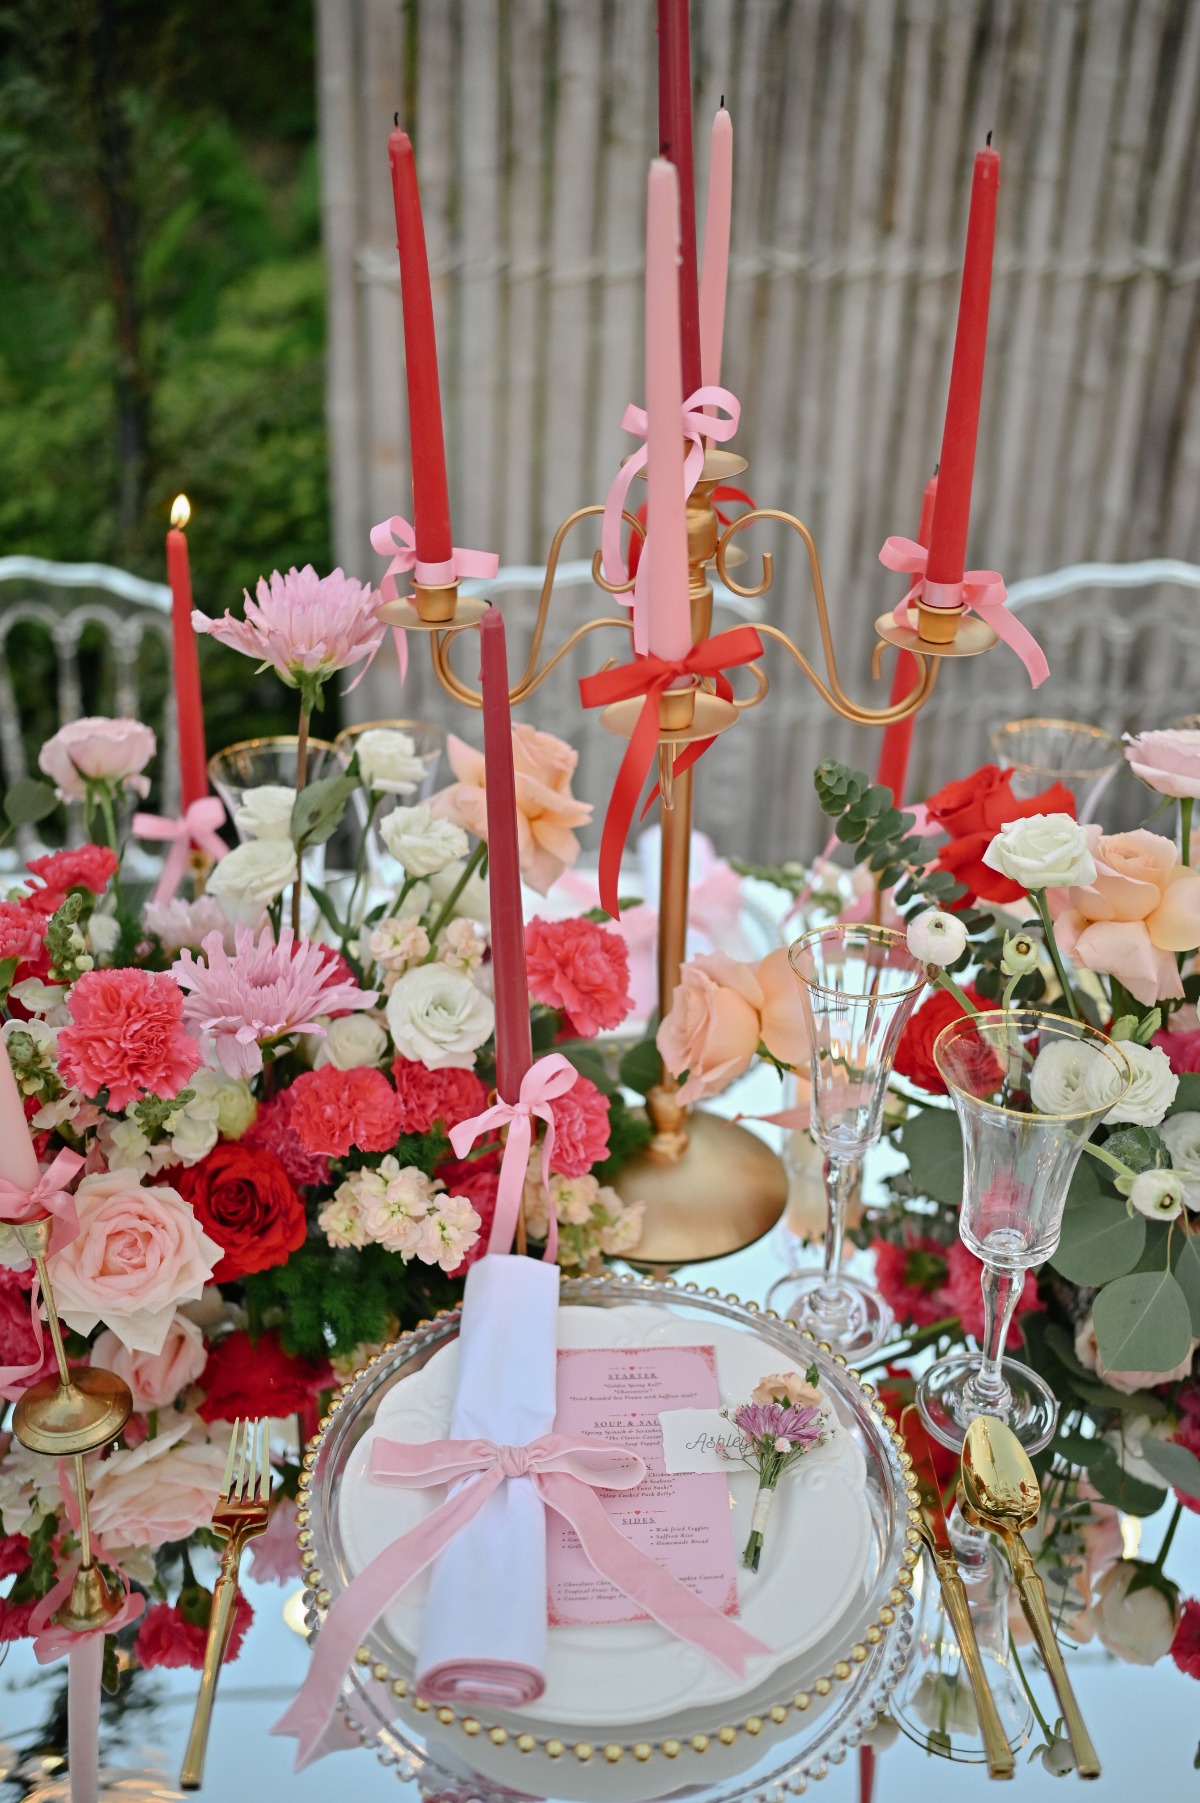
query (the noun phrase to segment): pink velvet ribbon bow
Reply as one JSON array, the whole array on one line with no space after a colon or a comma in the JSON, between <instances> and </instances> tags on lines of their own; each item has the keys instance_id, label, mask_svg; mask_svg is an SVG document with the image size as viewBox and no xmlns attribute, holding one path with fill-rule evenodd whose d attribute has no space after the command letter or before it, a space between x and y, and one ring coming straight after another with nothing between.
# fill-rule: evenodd
<instances>
[{"instance_id":1,"label":"pink velvet ribbon bow","mask_svg":"<svg viewBox=\"0 0 1200 1803\"><path fill-rule=\"evenodd\" d=\"M6 1178L0 1178L0 1222L18 1224L49 1216L54 1222L49 1249L50 1256L60 1251L78 1236L79 1226L74 1199L66 1187L83 1167L84 1158L64 1147L32 1188L27 1190ZM36 1357L26 1365L0 1366L0 1396L14 1402L41 1372L45 1356L40 1309L40 1286L35 1273L30 1292L31 1327L36 1347Z\"/></svg>"},{"instance_id":2,"label":"pink velvet ribbon bow","mask_svg":"<svg viewBox=\"0 0 1200 1803\"><path fill-rule=\"evenodd\" d=\"M1046 657L1032 633L1006 607L1006 588L999 572L983 570L966 571L960 583L931 583L926 576L928 550L916 542L898 535L887 538L878 557L887 568L915 577L912 587L893 611L895 625L909 626L909 603L921 598L930 607L956 608L963 606L979 615L1015 653L1026 668L1035 689L1050 674Z\"/></svg>"},{"instance_id":3,"label":"pink velvet ribbon bow","mask_svg":"<svg viewBox=\"0 0 1200 1803\"><path fill-rule=\"evenodd\" d=\"M496 575L499 565L498 554L453 546L450 559L432 563L417 559L414 526L402 516L397 515L372 527L370 537L373 550L391 559L378 588L384 603L399 599L396 577L413 571L417 584L430 587L445 586L470 577L487 579ZM402 684L406 676L408 663L406 634L402 628L394 627L393 633Z\"/></svg>"},{"instance_id":4,"label":"pink velvet ribbon bow","mask_svg":"<svg viewBox=\"0 0 1200 1803\"><path fill-rule=\"evenodd\" d=\"M225 820L225 810L219 798L210 795L199 798L191 803L181 816L175 818L138 812L133 816L132 829L135 836L146 840L167 842L169 846L161 875L153 896L155 905L165 905L174 897L186 867L189 849L194 844L218 862L228 849L218 832Z\"/></svg>"},{"instance_id":5,"label":"pink velvet ribbon bow","mask_svg":"<svg viewBox=\"0 0 1200 1803\"><path fill-rule=\"evenodd\" d=\"M359 1573L332 1606L316 1640L312 1664L300 1693L271 1732L298 1737L297 1770L319 1751L322 1735L334 1711L345 1673L369 1631L408 1584L443 1552L498 1488L509 1479L530 1478L541 1500L573 1528L592 1567L669 1633L705 1651L740 1677L747 1658L771 1650L697 1595L632 1544L614 1526L594 1492L598 1490L634 1490L647 1474L643 1461L630 1450L598 1439L549 1433L520 1447L498 1445L486 1439L436 1441L412 1445L378 1438L371 1448L370 1477L381 1483L419 1489L462 1483L430 1514L390 1544Z\"/></svg>"},{"instance_id":6,"label":"pink velvet ribbon bow","mask_svg":"<svg viewBox=\"0 0 1200 1803\"><path fill-rule=\"evenodd\" d=\"M533 1120L538 1117L546 1123L541 1159L542 1179L548 1189L555 1133L553 1101L572 1088L579 1074L563 1054L551 1054L533 1063L523 1078L518 1101L511 1104L500 1099L482 1113L456 1125L448 1135L457 1159L465 1158L472 1145L488 1131L509 1128L501 1162L497 1196L487 1250L489 1254L507 1254L512 1248L533 1138ZM553 1263L557 1252L557 1221L552 1203L548 1208L549 1224L544 1261Z\"/></svg>"},{"instance_id":7,"label":"pink velvet ribbon bow","mask_svg":"<svg viewBox=\"0 0 1200 1803\"><path fill-rule=\"evenodd\" d=\"M740 403L730 391L716 384L698 387L683 403L682 430L688 446L684 466L684 494L690 496L702 474L706 439L723 443L735 434L740 418ZM630 484L647 463L648 445L644 442L618 469L606 498L602 526L602 564L606 580L620 585L628 581L628 566L622 552L622 517ZM616 597L633 610L634 650L642 655L648 650L648 612L650 539L646 539L641 548L632 596ZM632 403L627 406L621 422L622 429L646 439L649 430L646 411Z\"/></svg>"}]
</instances>

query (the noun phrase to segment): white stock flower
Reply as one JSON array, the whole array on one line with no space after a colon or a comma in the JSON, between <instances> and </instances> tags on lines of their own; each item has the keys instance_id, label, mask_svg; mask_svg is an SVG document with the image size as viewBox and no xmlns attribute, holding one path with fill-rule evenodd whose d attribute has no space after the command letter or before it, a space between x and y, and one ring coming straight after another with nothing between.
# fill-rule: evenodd
<instances>
[{"instance_id":1,"label":"white stock flower","mask_svg":"<svg viewBox=\"0 0 1200 1803\"><path fill-rule=\"evenodd\" d=\"M1099 1638L1108 1650L1127 1662L1151 1666L1168 1652L1177 1627L1178 1612L1158 1588L1147 1585L1130 1594L1130 1585L1140 1565L1137 1561L1121 1560L1102 1575L1096 1584L1093 1612Z\"/></svg>"},{"instance_id":2,"label":"white stock flower","mask_svg":"<svg viewBox=\"0 0 1200 1803\"><path fill-rule=\"evenodd\" d=\"M1200 1210L1200 1112L1182 1111L1162 1121L1158 1130L1169 1150L1174 1171L1183 1181L1183 1198L1186 1206L1193 1211Z\"/></svg>"},{"instance_id":3,"label":"white stock flower","mask_svg":"<svg viewBox=\"0 0 1200 1803\"><path fill-rule=\"evenodd\" d=\"M418 1253L423 1236L425 1219L435 1195L433 1181L415 1166L401 1167L394 1156L387 1155L376 1172L359 1172L359 1179L375 1179L353 1185L353 1192L363 1226L373 1240L408 1260Z\"/></svg>"},{"instance_id":4,"label":"white stock flower","mask_svg":"<svg viewBox=\"0 0 1200 1803\"><path fill-rule=\"evenodd\" d=\"M97 912L92 915L87 928L87 936L90 949L100 959L107 959L114 949L120 936L120 924L112 915Z\"/></svg>"},{"instance_id":5,"label":"white stock flower","mask_svg":"<svg viewBox=\"0 0 1200 1803\"><path fill-rule=\"evenodd\" d=\"M914 918L908 926L906 936L908 948L913 957L924 963L943 967L953 964L962 954L966 947L967 935L965 926L958 917L932 906Z\"/></svg>"},{"instance_id":6,"label":"white stock flower","mask_svg":"<svg viewBox=\"0 0 1200 1803\"><path fill-rule=\"evenodd\" d=\"M56 1027L68 1024L71 1017L65 1003L67 992L65 986L48 984L37 978L28 978L11 986L10 995L20 1002L28 1013L45 1017L47 1026Z\"/></svg>"},{"instance_id":7,"label":"white stock flower","mask_svg":"<svg viewBox=\"0 0 1200 1803\"><path fill-rule=\"evenodd\" d=\"M1123 1123L1155 1127L1161 1122L1177 1091L1179 1078L1172 1070L1166 1054L1158 1047L1146 1047L1130 1040L1122 1040L1118 1046L1132 1067L1132 1083L1109 1110L1106 1119L1108 1126ZM1091 1081L1097 1101L1120 1090L1121 1079L1111 1061L1102 1054L1097 1054L1097 1064L1093 1069Z\"/></svg>"},{"instance_id":8,"label":"white stock flower","mask_svg":"<svg viewBox=\"0 0 1200 1803\"><path fill-rule=\"evenodd\" d=\"M447 1272L455 1270L478 1237L481 1218L467 1197L440 1194L435 1199L435 1205L424 1218L415 1254L424 1262L438 1265Z\"/></svg>"},{"instance_id":9,"label":"white stock flower","mask_svg":"<svg viewBox=\"0 0 1200 1803\"><path fill-rule=\"evenodd\" d=\"M394 980L412 965L422 963L430 950L429 935L417 914L385 917L366 936L366 953ZM362 962L367 963L367 955L362 955Z\"/></svg>"},{"instance_id":10,"label":"white stock flower","mask_svg":"<svg viewBox=\"0 0 1200 1803\"><path fill-rule=\"evenodd\" d=\"M1129 1191L1129 1200L1137 1211L1151 1219L1173 1220L1179 1215L1184 1205L1183 1182L1177 1173L1171 1170L1153 1169L1136 1174Z\"/></svg>"},{"instance_id":11,"label":"white stock flower","mask_svg":"<svg viewBox=\"0 0 1200 1803\"><path fill-rule=\"evenodd\" d=\"M494 1005L468 977L444 965L434 964L413 968L400 977L387 1001L387 1019L396 1050L401 1056L424 1063L430 1068L473 1068L476 1050L487 1040L494 1027Z\"/></svg>"},{"instance_id":12,"label":"white stock flower","mask_svg":"<svg viewBox=\"0 0 1200 1803\"><path fill-rule=\"evenodd\" d=\"M225 913L236 922L249 926L257 925L267 907L297 878L297 859L291 840L261 839L248 841L232 849L216 865L208 879L208 892L218 900Z\"/></svg>"},{"instance_id":13,"label":"white stock flower","mask_svg":"<svg viewBox=\"0 0 1200 1803\"><path fill-rule=\"evenodd\" d=\"M168 1116L165 1125L170 1134L171 1149L180 1164L191 1165L200 1162L216 1145L220 1131L219 1125L220 1103L212 1078L215 1074L201 1067L185 1086L192 1091L191 1099Z\"/></svg>"},{"instance_id":14,"label":"white stock flower","mask_svg":"<svg viewBox=\"0 0 1200 1803\"><path fill-rule=\"evenodd\" d=\"M490 922L490 893L488 879L475 871L466 882L454 905L454 916L472 920L486 927ZM428 887L433 901L440 906L444 903L462 876L465 865L463 860L459 859L431 875ZM409 906L415 906L414 893L410 892L407 902Z\"/></svg>"},{"instance_id":15,"label":"white stock flower","mask_svg":"<svg viewBox=\"0 0 1200 1803\"><path fill-rule=\"evenodd\" d=\"M407 796L417 791L426 774L426 762L416 751L414 742L408 734L397 729L373 728L360 733L355 743L362 782L367 788L377 793Z\"/></svg>"},{"instance_id":16,"label":"white stock flower","mask_svg":"<svg viewBox=\"0 0 1200 1803\"><path fill-rule=\"evenodd\" d=\"M1053 1039L1038 1052L1030 1074L1030 1094L1036 1109L1044 1114L1063 1115L1081 1114L1100 1107L1101 1086L1112 1080L1117 1081L1114 1068L1105 1055L1082 1039Z\"/></svg>"},{"instance_id":17,"label":"white stock flower","mask_svg":"<svg viewBox=\"0 0 1200 1803\"><path fill-rule=\"evenodd\" d=\"M350 1180L340 1186L332 1198L323 1205L317 1216L317 1223L331 1246L338 1249L352 1248L360 1249L371 1242L371 1235L364 1222L359 1204Z\"/></svg>"},{"instance_id":18,"label":"white stock flower","mask_svg":"<svg viewBox=\"0 0 1200 1803\"><path fill-rule=\"evenodd\" d=\"M387 1047L387 1032L377 1017L367 1012L357 1012L327 1020L325 1037L318 1040L314 1060L314 1069L329 1064L341 1071L364 1066L378 1066Z\"/></svg>"},{"instance_id":19,"label":"white stock flower","mask_svg":"<svg viewBox=\"0 0 1200 1803\"><path fill-rule=\"evenodd\" d=\"M380 823L380 833L388 850L403 867L408 876L431 877L467 853L469 842L466 832L454 823L435 815L429 803L422 803L414 807L397 807Z\"/></svg>"},{"instance_id":20,"label":"white stock flower","mask_svg":"<svg viewBox=\"0 0 1200 1803\"><path fill-rule=\"evenodd\" d=\"M1086 829L1067 814L1031 815L1005 823L984 852L983 862L1027 890L1090 884L1096 876L1096 866L1089 847Z\"/></svg>"},{"instance_id":21,"label":"white stock flower","mask_svg":"<svg viewBox=\"0 0 1200 1803\"><path fill-rule=\"evenodd\" d=\"M468 974L475 971L483 961L485 942L476 931L475 923L466 918L452 919L438 938L437 954L439 962Z\"/></svg>"},{"instance_id":22,"label":"white stock flower","mask_svg":"<svg viewBox=\"0 0 1200 1803\"><path fill-rule=\"evenodd\" d=\"M287 786L268 784L244 790L240 804L234 814L234 822L240 833L249 839L267 841L291 841L292 835L291 824L296 795L295 789Z\"/></svg>"}]
</instances>

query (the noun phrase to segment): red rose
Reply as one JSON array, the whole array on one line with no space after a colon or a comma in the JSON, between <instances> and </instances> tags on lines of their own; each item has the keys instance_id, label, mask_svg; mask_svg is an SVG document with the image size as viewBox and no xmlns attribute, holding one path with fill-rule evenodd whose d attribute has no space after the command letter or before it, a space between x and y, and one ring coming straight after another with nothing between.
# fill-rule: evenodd
<instances>
[{"instance_id":1,"label":"red rose","mask_svg":"<svg viewBox=\"0 0 1200 1803\"><path fill-rule=\"evenodd\" d=\"M87 844L78 848L64 850L28 860L27 867L30 873L39 879L41 885L32 891L30 901L48 914L56 912L72 889L84 888L96 895L102 894L118 867L118 857L110 848L92 844Z\"/></svg>"},{"instance_id":2,"label":"red rose","mask_svg":"<svg viewBox=\"0 0 1200 1803\"><path fill-rule=\"evenodd\" d=\"M1184 1602L1178 1626L1170 1649L1171 1655L1178 1668L1187 1675L1200 1680L1200 1599L1191 1598Z\"/></svg>"},{"instance_id":3,"label":"red rose","mask_svg":"<svg viewBox=\"0 0 1200 1803\"><path fill-rule=\"evenodd\" d=\"M430 1069L418 1061L396 1058L392 1068L392 1076L402 1108L402 1131L407 1134L425 1133L438 1120L448 1128L484 1111L487 1104L487 1090L479 1077L471 1070L458 1068Z\"/></svg>"},{"instance_id":4,"label":"red rose","mask_svg":"<svg viewBox=\"0 0 1200 1803\"><path fill-rule=\"evenodd\" d=\"M177 1606L162 1602L151 1605L140 1624L133 1651L141 1665L148 1670L157 1667L202 1669L207 1641L207 1623L189 1621ZM245 1634L254 1619L254 1610L240 1589L235 1596L227 1648L223 1656L224 1663L238 1657Z\"/></svg>"},{"instance_id":5,"label":"red rose","mask_svg":"<svg viewBox=\"0 0 1200 1803\"><path fill-rule=\"evenodd\" d=\"M942 1295L946 1315L958 1314L964 1332L982 1344L985 1328L981 1282L982 1264L961 1239L956 1239L948 1249L948 1279ZM1035 1272L1030 1268L1025 1274L1008 1335L1009 1342L1020 1343L1023 1337L1019 1323L1020 1317L1027 1313L1040 1311L1043 1306L1038 1296Z\"/></svg>"},{"instance_id":6,"label":"red rose","mask_svg":"<svg viewBox=\"0 0 1200 1803\"><path fill-rule=\"evenodd\" d=\"M962 1005L947 991L938 987L918 1008L910 1018L901 1035L894 1062L894 1071L929 1093L943 1095L947 1093L946 1085L933 1060L933 1046L942 1029L963 1015ZM963 986L963 993L978 1007L986 1008L988 1004L970 984Z\"/></svg>"},{"instance_id":7,"label":"red rose","mask_svg":"<svg viewBox=\"0 0 1200 1803\"><path fill-rule=\"evenodd\" d=\"M219 1144L197 1165L174 1169L160 1180L171 1183L190 1203L203 1228L225 1252L213 1273L215 1282L223 1282L280 1265L306 1241L307 1223L304 1205L280 1161L270 1152L236 1142Z\"/></svg>"},{"instance_id":8,"label":"red rose","mask_svg":"<svg viewBox=\"0 0 1200 1803\"><path fill-rule=\"evenodd\" d=\"M983 854L1004 823L1042 813L1066 813L1075 817L1075 799L1069 790L1057 782L1037 795L1021 801L1011 795L1012 770L1003 771L989 763L961 780L949 783L926 800L929 818L949 835L949 843L941 848L935 864L965 885L969 893L952 905L961 908L976 899L1000 903L1016 901L1024 892L1019 885L983 864Z\"/></svg>"},{"instance_id":9,"label":"red rose","mask_svg":"<svg viewBox=\"0 0 1200 1803\"><path fill-rule=\"evenodd\" d=\"M207 1364L199 1382L206 1393L198 1412L205 1421L263 1417L282 1418L311 1409L318 1392L333 1382L328 1364L314 1364L284 1352L276 1330L266 1330L254 1340L246 1331L231 1332L210 1346Z\"/></svg>"}]
</instances>

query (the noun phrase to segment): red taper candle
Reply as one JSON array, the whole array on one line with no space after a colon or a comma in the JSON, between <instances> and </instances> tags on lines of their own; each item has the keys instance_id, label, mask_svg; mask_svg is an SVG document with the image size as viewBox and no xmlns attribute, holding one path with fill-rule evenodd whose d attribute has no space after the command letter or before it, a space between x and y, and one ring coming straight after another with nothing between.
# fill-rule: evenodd
<instances>
[{"instance_id":1,"label":"red taper candle","mask_svg":"<svg viewBox=\"0 0 1200 1803\"><path fill-rule=\"evenodd\" d=\"M166 565L172 597L173 672L179 752L181 799L183 810L208 794L207 764L196 633L192 623L193 602L188 545L184 529L190 517L190 504L183 494L175 498L171 511L171 526L166 535Z\"/></svg>"},{"instance_id":2,"label":"red taper candle","mask_svg":"<svg viewBox=\"0 0 1200 1803\"><path fill-rule=\"evenodd\" d=\"M913 730L916 716L912 715L905 719L891 723L884 730L876 778L877 783L891 788L895 805L902 805ZM890 697L893 706L910 693L917 679L919 667L911 651L899 650ZM928 547L939 478L935 472L926 485L923 497L917 543Z\"/></svg>"},{"instance_id":3,"label":"red taper candle","mask_svg":"<svg viewBox=\"0 0 1200 1803\"><path fill-rule=\"evenodd\" d=\"M433 309L426 244L412 144L407 134L396 128L388 138L401 277L413 501L413 519L417 561L428 564L446 563L452 556L452 540Z\"/></svg>"},{"instance_id":4,"label":"red taper candle","mask_svg":"<svg viewBox=\"0 0 1200 1803\"><path fill-rule=\"evenodd\" d=\"M496 1083L500 1099L514 1104L519 1098L521 1083L532 1062L531 1028L526 968L515 785L505 632L502 615L490 607L480 623L481 672L492 965L495 1009Z\"/></svg>"},{"instance_id":5,"label":"red taper candle","mask_svg":"<svg viewBox=\"0 0 1200 1803\"><path fill-rule=\"evenodd\" d=\"M680 322L683 396L688 398L701 384L701 362L691 94L689 0L657 0L659 71L659 154L675 164L679 178L680 202Z\"/></svg>"},{"instance_id":6,"label":"red taper candle","mask_svg":"<svg viewBox=\"0 0 1200 1803\"><path fill-rule=\"evenodd\" d=\"M1000 178L1000 157L988 144L975 159L956 336L940 458L937 495L930 535L927 580L932 583L960 583L965 572L968 528L986 345L996 209Z\"/></svg>"}]
</instances>

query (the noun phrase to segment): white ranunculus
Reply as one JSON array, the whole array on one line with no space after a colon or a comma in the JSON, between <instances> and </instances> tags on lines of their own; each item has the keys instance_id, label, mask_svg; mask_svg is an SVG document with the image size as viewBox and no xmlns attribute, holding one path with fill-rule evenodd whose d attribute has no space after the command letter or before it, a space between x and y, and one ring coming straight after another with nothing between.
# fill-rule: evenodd
<instances>
[{"instance_id":1,"label":"white ranunculus","mask_svg":"<svg viewBox=\"0 0 1200 1803\"><path fill-rule=\"evenodd\" d=\"M1183 1180L1183 1195L1185 1204L1191 1211L1200 1211L1200 1112L1182 1111L1162 1121L1158 1130L1170 1152L1174 1171Z\"/></svg>"},{"instance_id":2,"label":"white ranunculus","mask_svg":"<svg viewBox=\"0 0 1200 1803\"><path fill-rule=\"evenodd\" d=\"M414 742L408 734L397 729L373 728L360 733L355 744L362 781L367 788L377 793L409 796L417 791L426 774L426 762L416 751Z\"/></svg>"},{"instance_id":3,"label":"white ranunculus","mask_svg":"<svg viewBox=\"0 0 1200 1803\"><path fill-rule=\"evenodd\" d=\"M1067 814L1031 815L1005 823L984 852L983 862L1027 890L1090 884L1096 876L1096 866L1089 847L1086 829Z\"/></svg>"},{"instance_id":4,"label":"white ranunculus","mask_svg":"<svg viewBox=\"0 0 1200 1803\"><path fill-rule=\"evenodd\" d=\"M1132 1083L1111 1108L1107 1116L1107 1125L1122 1123L1154 1127L1161 1122L1177 1091L1179 1080L1161 1048L1143 1046L1133 1041L1123 1040L1118 1047L1128 1060L1133 1072ZM1120 1088L1120 1079L1112 1062L1098 1053L1098 1065L1093 1074L1093 1083L1098 1099Z\"/></svg>"},{"instance_id":5,"label":"white ranunculus","mask_svg":"<svg viewBox=\"0 0 1200 1803\"><path fill-rule=\"evenodd\" d=\"M378 1066L387 1047L387 1033L377 1017L367 1012L361 1011L331 1019L327 1023L325 1036L318 1040L314 1057L314 1068L330 1064L341 1071L364 1066Z\"/></svg>"},{"instance_id":6,"label":"white ranunculus","mask_svg":"<svg viewBox=\"0 0 1200 1803\"><path fill-rule=\"evenodd\" d=\"M208 892L217 898L224 912L233 920L249 925L256 925L265 910L297 877L297 860L294 847L289 840L262 839L248 841L232 849L215 866L208 879Z\"/></svg>"},{"instance_id":7,"label":"white ranunculus","mask_svg":"<svg viewBox=\"0 0 1200 1803\"><path fill-rule=\"evenodd\" d=\"M1096 1584L1093 1611L1099 1637L1106 1648L1127 1662L1151 1666L1168 1652L1178 1624L1178 1610L1157 1587L1147 1585L1130 1594L1130 1586L1141 1562L1122 1559L1102 1575Z\"/></svg>"},{"instance_id":8,"label":"white ranunculus","mask_svg":"<svg viewBox=\"0 0 1200 1803\"><path fill-rule=\"evenodd\" d=\"M269 784L244 790L240 804L234 813L234 823L244 837L256 840L290 841L292 836L291 826L296 794L295 788Z\"/></svg>"},{"instance_id":9,"label":"white ranunculus","mask_svg":"<svg viewBox=\"0 0 1200 1803\"><path fill-rule=\"evenodd\" d=\"M967 944L967 933L962 921L952 914L936 908L928 908L917 916L908 926L906 936L908 948L913 957L924 963L943 967L953 964L962 954Z\"/></svg>"},{"instance_id":10,"label":"white ranunculus","mask_svg":"<svg viewBox=\"0 0 1200 1803\"><path fill-rule=\"evenodd\" d=\"M1116 1076L1114 1068L1104 1054L1082 1039L1053 1039L1037 1053L1030 1075L1030 1092L1035 1108L1042 1113L1056 1115L1080 1114L1100 1106L1101 1086Z\"/></svg>"},{"instance_id":11,"label":"white ranunculus","mask_svg":"<svg viewBox=\"0 0 1200 1803\"><path fill-rule=\"evenodd\" d=\"M395 1048L401 1056L424 1063L431 1068L472 1068L476 1051L492 1033L495 1008L468 977L440 963L413 968L399 978L387 1002L387 1018Z\"/></svg>"},{"instance_id":12,"label":"white ranunculus","mask_svg":"<svg viewBox=\"0 0 1200 1803\"><path fill-rule=\"evenodd\" d=\"M466 832L452 822L434 815L430 804L423 803L413 807L398 807L381 822L380 832L388 851L399 861L408 876L430 877L466 853L469 843Z\"/></svg>"},{"instance_id":13,"label":"white ranunculus","mask_svg":"<svg viewBox=\"0 0 1200 1803\"><path fill-rule=\"evenodd\" d=\"M468 879L455 903L454 915L486 926L490 925L490 894L488 880L476 871ZM460 859L431 875L428 886L433 902L439 906L445 901L462 875L465 863ZM405 904L408 909L416 910L415 891L410 891Z\"/></svg>"},{"instance_id":14,"label":"white ranunculus","mask_svg":"<svg viewBox=\"0 0 1200 1803\"><path fill-rule=\"evenodd\" d=\"M1153 1169L1139 1173L1133 1180L1129 1193L1129 1200L1136 1210L1151 1219L1173 1220L1181 1213L1184 1203L1182 1178L1172 1170Z\"/></svg>"},{"instance_id":15,"label":"white ranunculus","mask_svg":"<svg viewBox=\"0 0 1200 1803\"><path fill-rule=\"evenodd\" d=\"M44 983L40 978L28 978L11 986L10 995L20 1002L25 1010L30 1014L44 1017L48 1026L55 1028L70 1023L71 1016L65 1002L68 991L65 986Z\"/></svg>"},{"instance_id":16,"label":"white ranunculus","mask_svg":"<svg viewBox=\"0 0 1200 1803\"><path fill-rule=\"evenodd\" d=\"M210 1080L215 1074L202 1068L196 1072L185 1087L192 1092L190 1100L170 1115L166 1123L171 1136L171 1148L179 1162L185 1165L197 1164L216 1145L220 1132L219 1122L220 1104L216 1083Z\"/></svg>"}]
</instances>

